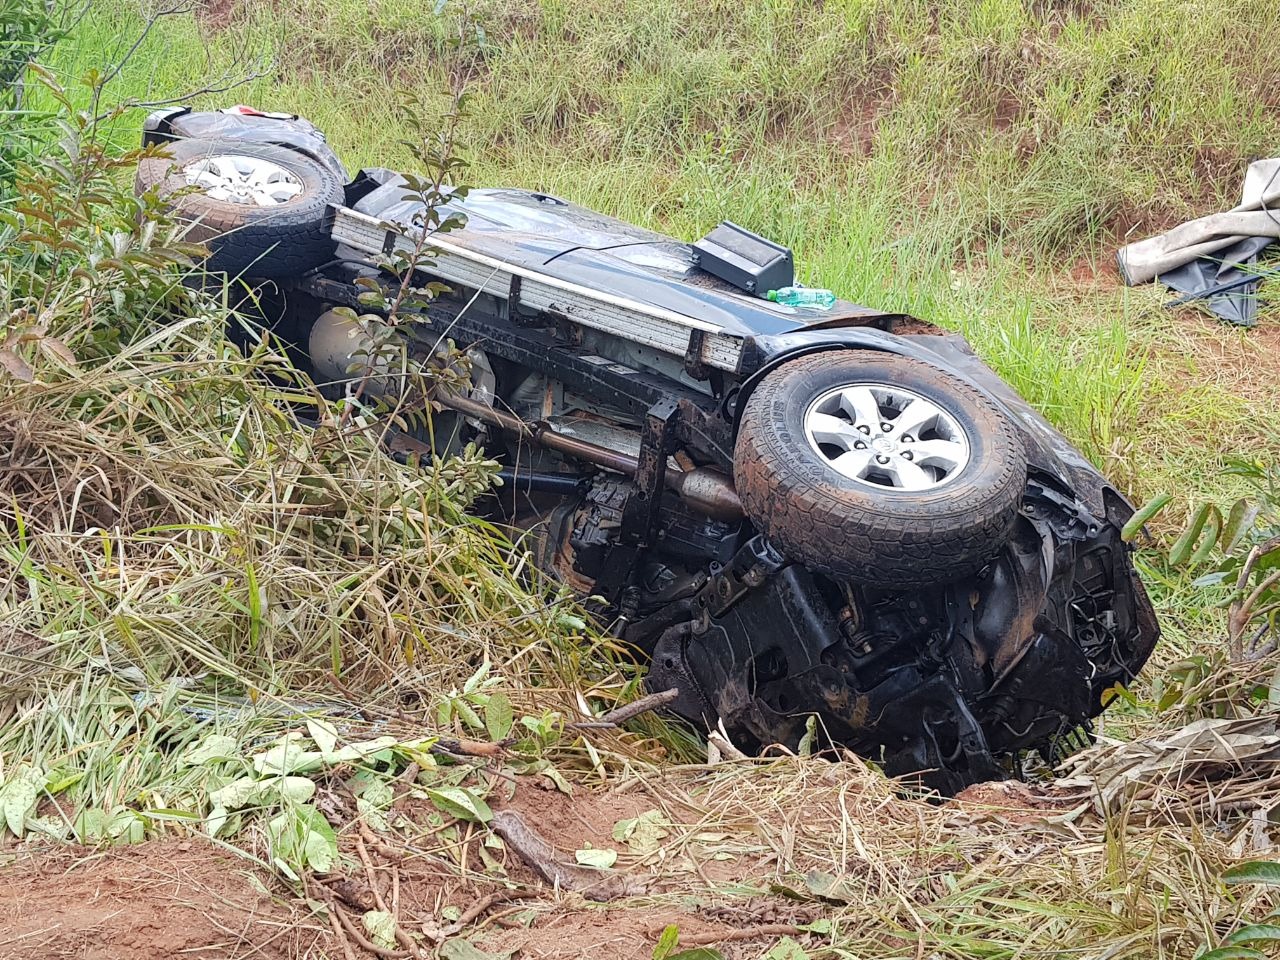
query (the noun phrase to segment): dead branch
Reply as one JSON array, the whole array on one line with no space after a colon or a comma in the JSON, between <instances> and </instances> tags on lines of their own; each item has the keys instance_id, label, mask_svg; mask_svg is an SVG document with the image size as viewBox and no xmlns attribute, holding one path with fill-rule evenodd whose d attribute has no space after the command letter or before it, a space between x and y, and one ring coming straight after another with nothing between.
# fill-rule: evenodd
<instances>
[{"instance_id":1,"label":"dead branch","mask_svg":"<svg viewBox=\"0 0 1280 960\"><path fill-rule=\"evenodd\" d=\"M763 924L721 932L686 935L680 935L680 944L692 946L708 945L724 942L733 942L768 937L797 936L806 932L799 927L791 924Z\"/></svg>"},{"instance_id":2,"label":"dead branch","mask_svg":"<svg viewBox=\"0 0 1280 960\"><path fill-rule=\"evenodd\" d=\"M368 885L378 909L384 912L389 912L378 887L373 864L361 836L354 837L358 856L361 861L365 871Z\"/></svg>"},{"instance_id":3,"label":"dead branch","mask_svg":"<svg viewBox=\"0 0 1280 960\"><path fill-rule=\"evenodd\" d=\"M378 945L369 940L355 925L347 914L339 901L330 894L326 898L331 913L337 916L339 922L346 935L363 949L387 960L403 960L419 956L416 951L412 952L401 950L389 950Z\"/></svg>"},{"instance_id":4,"label":"dead branch","mask_svg":"<svg viewBox=\"0 0 1280 960\"><path fill-rule=\"evenodd\" d=\"M346 934L337 917L336 911L331 908L328 912L328 919L336 941L340 944L343 954L344 960L356 960L356 958Z\"/></svg>"},{"instance_id":5,"label":"dead branch","mask_svg":"<svg viewBox=\"0 0 1280 960\"><path fill-rule=\"evenodd\" d=\"M341 875L328 875L314 878L325 885L341 900L353 908L365 912L376 908L376 901L371 889L354 878Z\"/></svg>"},{"instance_id":6,"label":"dead branch","mask_svg":"<svg viewBox=\"0 0 1280 960\"><path fill-rule=\"evenodd\" d=\"M1232 602L1228 615L1228 654L1232 661L1239 661L1244 657L1243 635L1254 614L1253 608L1267 591L1280 582L1280 571L1274 571L1243 599ZM1263 555L1280 546L1280 536L1253 547L1247 556L1236 581L1236 594L1244 594L1248 587L1255 565Z\"/></svg>"},{"instance_id":7,"label":"dead branch","mask_svg":"<svg viewBox=\"0 0 1280 960\"><path fill-rule=\"evenodd\" d=\"M563 860L553 846L531 828L517 812L508 810L495 812L491 825L493 829L519 857L546 881L562 889L579 892L590 900L603 901L640 894L643 890L640 884L615 874L607 874Z\"/></svg>"},{"instance_id":8,"label":"dead branch","mask_svg":"<svg viewBox=\"0 0 1280 960\"><path fill-rule=\"evenodd\" d=\"M576 730L589 729L614 728L631 719L650 711L661 708L674 701L680 695L677 687L649 694L621 707L615 709L592 721L584 721L567 724L567 728Z\"/></svg>"},{"instance_id":9,"label":"dead branch","mask_svg":"<svg viewBox=\"0 0 1280 960\"><path fill-rule=\"evenodd\" d=\"M470 924L496 905L514 900L535 898L540 895L537 891L521 890L500 890L487 895L463 911L458 920L443 927L435 928L424 922L421 930L427 938L433 942L440 942L458 934Z\"/></svg>"}]
</instances>

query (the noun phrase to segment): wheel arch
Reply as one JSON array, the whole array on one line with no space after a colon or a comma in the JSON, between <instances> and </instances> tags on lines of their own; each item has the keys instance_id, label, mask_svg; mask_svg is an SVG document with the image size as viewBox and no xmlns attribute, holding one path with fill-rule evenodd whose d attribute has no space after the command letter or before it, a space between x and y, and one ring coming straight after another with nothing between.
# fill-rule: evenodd
<instances>
[{"instance_id":1,"label":"wheel arch","mask_svg":"<svg viewBox=\"0 0 1280 960\"><path fill-rule=\"evenodd\" d=\"M798 331L791 333L753 338L751 344L754 355L754 370L740 385L733 408L733 425L735 434L740 424L741 414L752 392L766 376L783 363L816 353L855 349L894 354L926 362L944 371L968 380L974 380L971 371L961 369L947 361L947 354L977 359L967 341L957 334L900 336L872 327L859 326L846 328ZM978 382L974 384L988 393L984 383ZM923 343L927 340L942 342L936 345Z\"/></svg>"},{"instance_id":2,"label":"wheel arch","mask_svg":"<svg viewBox=\"0 0 1280 960\"><path fill-rule=\"evenodd\" d=\"M1071 443L979 358L965 338L955 333L898 335L874 327L856 326L840 328L811 329L753 338L750 344L751 373L742 382L732 404L732 430L736 439L744 409L752 392L769 373L788 361L817 353L842 350L861 350L887 353L921 361L970 383L996 403L1013 422L1022 436L1030 468L1056 479L1059 483L1101 510L1101 491L1111 486L1098 471Z\"/></svg>"}]
</instances>

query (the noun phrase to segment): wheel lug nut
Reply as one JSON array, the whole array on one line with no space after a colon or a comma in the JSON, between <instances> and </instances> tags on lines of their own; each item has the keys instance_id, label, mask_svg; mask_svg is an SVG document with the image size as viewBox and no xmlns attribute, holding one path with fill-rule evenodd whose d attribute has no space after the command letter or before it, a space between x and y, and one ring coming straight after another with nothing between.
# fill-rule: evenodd
<instances>
[{"instance_id":1,"label":"wheel lug nut","mask_svg":"<svg viewBox=\"0 0 1280 960\"><path fill-rule=\"evenodd\" d=\"M885 464L889 463L889 457L882 455L878 455L876 458L877 462L881 464Z\"/></svg>"},{"instance_id":2,"label":"wheel lug nut","mask_svg":"<svg viewBox=\"0 0 1280 960\"><path fill-rule=\"evenodd\" d=\"M857 430L864 434L869 434L870 430L869 426L863 425L858 425Z\"/></svg>"},{"instance_id":3,"label":"wheel lug nut","mask_svg":"<svg viewBox=\"0 0 1280 960\"><path fill-rule=\"evenodd\" d=\"M887 423L881 423L881 431L887 433L892 432L893 428L891 424Z\"/></svg>"},{"instance_id":4,"label":"wheel lug nut","mask_svg":"<svg viewBox=\"0 0 1280 960\"><path fill-rule=\"evenodd\" d=\"M867 444L861 441L857 441L854 445L854 448L859 450L866 449Z\"/></svg>"},{"instance_id":5,"label":"wheel lug nut","mask_svg":"<svg viewBox=\"0 0 1280 960\"><path fill-rule=\"evenodd\" d=\"M914 455L909 451L903 451L900 455L907 460L912 460Z\"/></svg>"},{"instance_id":6,"label":"wheel lug nut","mask_svg":"<svg viewBox=\"0 0 1280 960\"><path fill-rule=\"evenodd\" d=\"M904 434L901 438L901 442L913 442L914 438L908 434Z\"/></svg>"}]
</instances>

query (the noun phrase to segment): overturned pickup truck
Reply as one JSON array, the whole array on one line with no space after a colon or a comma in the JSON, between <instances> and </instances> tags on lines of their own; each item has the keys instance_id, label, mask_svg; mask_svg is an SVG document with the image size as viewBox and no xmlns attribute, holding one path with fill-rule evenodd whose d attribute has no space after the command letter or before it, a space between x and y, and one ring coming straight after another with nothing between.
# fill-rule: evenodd
<instances>
[{"instance_id":1,"label":"overturned pickup truck","mask_svg":"<svg viewBox=\"0 0 1280 960\"><path fill-rule=\"evenodd\" d=\"M451 338L470 358L467 384L434 396L447 410L431 431L436 453L472 439L504 463L504 485L493 498L505 521L535 532L541 567L579 593L606 599L601 619L648 660L650 688L679 690L669 709L704 731L719 728L744 751L797 743L811 724L821 743L843 746L943 792L1018 773L1023 754L1036 749L1049 762L1083 739L1116 685L1132 679L1159 636L1155 616L1119 532L1133 509L1088 462L973 354L965 340L916 319L845 303L794 308L765 297L793 283L790 251L726 223L692 246L539 192L481 188L445 202L466 226L433 238L421 279L449 287L411 328L409 351L427 361ZM298 118L234 108L216 112L167 111L148 119L145 140L167 143L166 156L141 163L138 188L157 191L213 250L207 266L275 292L277 330L298 345L317 382L341 391L363 355L349 316L361 292L399 284L379 263L415 245L424 207L398 174L376 169L350 178L315 127Z\"/></svg>"}]
</instances>

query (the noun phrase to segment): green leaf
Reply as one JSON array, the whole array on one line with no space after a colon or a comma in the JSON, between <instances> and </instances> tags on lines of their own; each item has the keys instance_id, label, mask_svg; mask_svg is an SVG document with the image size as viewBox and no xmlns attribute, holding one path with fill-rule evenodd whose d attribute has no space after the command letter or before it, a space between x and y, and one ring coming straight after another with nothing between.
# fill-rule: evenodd
<instances>
[{"instance_id":1,"label":"green leaf","mask_svg":"<svg viewBox=\"0 0 1280 960\"><path fill-rule=\"evenodd\" d=\"M1231 554L1245 537L1253 526L1261 510L1260 504L1254 503L1242 497L1231 506L1222 534L1222 547L1224 554Z\"/></svg>"},{"instance_id":2,"label":"green leaf","mask_svg":"<svg viewBox=\"0 0 1280 960\"><path fill-rule=\"evenodd\" d=\"M396 738L389 736L382 736L371 740L355 742L323 755L323 762L330 764L335 764L341 762L353 762L362 760L379 759L378 755L397 746Z\"/></svg>"},{"instance_id":3,"label":"green leaf","mask_svg":"<svg viewBox=\"0 0 1280 960\"><path fill-rule=\"evenodd\" d=\"M389 950L394 950L397 944L395 936L395 918L389 913L384 911L367 911L362 916L362 923L371 940L377 945Z\"/></svg>"},{"instance_id":4,"label":"green leaf","mask_svg":"<svg viewBox=\"0 0 1280 960\"><path fill-rule=\"evenodd\" d=\"M1217 570L1203 575L1194 579L1190 585L1197 588L1216 586L1222 583L1230 575L1225 571Z\"/></svg>"},{"instance_id":5,"label":"green leaf","mask_svg":"<svg viewBox=\"0 0 1280 960\"><path fill-rule=\"evenodd\" d=\"M424 791L434 805L444 813L455 818L475 822L488 823L492 818L492 812L485 801L480 796L465 788L447 786L433 789L429 788Z\"/></svg>"},{"instance_id":6,"label":"green leaf","mask_svg":"<svg viewBox=\"0 0 1280 960\"><path fill-rule=\"evenodd\" d=\"M1163 493L1154 498L1136 512L1124 526L1121 532L1122 539L1127 542L1133 540L1147 522L1154 518L1172 499L1171 494Z\"/></svg>"},{"instance_id":7,"label":"green leaf","mask_svg":"<svg viewBox=\"0 0 1280 960\"><path fill-rule=\"evenodd\" d=\"M1200 538L1211 515L1218 512L1216 506L1210 503L1205 503L1197 510L1190 523L1171 548L1168 559L1171 566L1182 566L1187 562Z\"/></svg>"},{"instance_id":8,"label":"green leaf","mask_svg":"<svg viewBox=\"0 0 1280 960\"><path fill-rule=\"evenodd\" d=\"M359 796L375 806L382 808L390 805L394 799L394 790L391 785L384 780L379 778L374 773L359 791Z\"/></svg>"},{"instance_id":9,"label":"green leaf","mask_svg":"<svg viewBox=\"0 0 1280 960\"><path fill-rule=\"evenodd\" d=\"M661 841L669 835L665 827L667 821L661 812L655 809L641 813L638 817L620 820L615 825L612 832L613 839L618 842L626 843L631 851L638 856L647 856L657 851L661 846Z\"/></svg>"},{"instance_id":10,"label":"green leaf","mask_svg":"<svg viewBox=\"0 0 1280 960\"><path fill-rule=\"evenodd\" d=\"M254 769L261 775L276 775L308 772L320 769L324 764L324 755L316 751L308 751L301 746L299 737L295 734L290 734L282 739L262 753L253 758Z\"/></svg>"},{"instance_id":11,"label":"green leaf","mask_svg":"<svg viewBox=\"0 0 1280 960\"><path fill-rule=\"evenodd\" d=\"M1191 566L1198 566L1206 561L1219 540L1223 523L1221 514L1216 506L1212 506L1208 516L1208 522L1201 543L1193 553L1189 561Z\"/></svg>"},{"instance_id":12,"label":"green leaf","mask_svg":"<svg viewBox=\"0 0 1280 960\"><path fill-rule=\"evenodd\" d=\"M491 695L485 708L485 716L486 728L491 740L496 742L503 740L509 735L514 723L514 714L509 700L506 695L500 692L496 692Z\"/></svg>"},{"instance_id":13,"label":"green leaf","mask_svg":"<svg viewBox=\"0 0 1280 960\"><path fill-rule=\"evenodd\" d=\"M1280 941L1280 925L1268 924L1253 924L1236 931L1226 938L1223 943L1224 946L1230 946L1242 943L1248 943L1262 941Z\"/></svg>"},{"instance_id":14,"label":"green leaf","mask_svg":"<svg viewBox=\"0 0 1280 960\"><path fill-rule=\"evenodd\" d=\"M1256 949L1240 946L1225 946L1198 955L1197 960L1267 960L1266 955Z\"/></svg>"},{"instance_id":15,"label":"green leaf","mask_svg":"<svg viewBox=\"0 0 1280 960\"><path fill-rule=\"evenodd\" d=\"M394 801L394 791L388 783L375 777L368 780L360 789L357 796L357 811L374 831L385 831L389 825L384 811Z\"/></svg>"},{"instance_id":16,"label":"green leaf","mask_svg":"<svg viewBox=\"0 0 1280 960\"><path fill-rule=\"evenodd\" d=\"M259 781L250 777L241 777L216 790L210 792L209 796L212 804L215 808L224 808L224 810L233 810L258 803L262 794L262 789Z\"/></svg>"},{"instance_id":17,"label":"green leaf","mask_svg":"<svg viewBox=\"0 0 1280 960\"><path fill-rule=\"evenodd\" d=\"M500 952L490 952L479 949L468 940L455 938L447 941L440 947L439 956L444 960L507 960L515 950L507 950Z\"/></svg>"},{"instance_id":18,"label":"green leaf","mask_svg":"<svg viewBox=\"0 0 1280 960\"><path fill-rule=\"evenodd\" d=\"M784 937L764 955L764 960L810 960L810 956L797 941L789 937Z\"/></svg>"},{"instance_id":19,"label":"green leaf","mask_svg":"<svg viewBox=\"0 0 1280 960\"><path fill-rule=\"evenodd\" d=\"M51 795L55 796L80 782L86 775L87 771L73 771L59 776L56 770L53 774L52 779L45 785L45 790Z\"/></svg>"},{"instance_id":20,"label":"green leaf","mask_svg":"<svg viewBox=\"0 0 1280 960\"><path fill-rule=\"evenodd\" d=\"M210 763L235 759L239 754L238 743L235 738L221 734L211 734L192 744L182 754L179 761L182 766L202 766Z\"/></svg>"},{"instance_id":21,"label":"green leaf","mask_svg":"<svg viewBox=\"0 0 1280 960\"><path fill-rule=\"evenodd\" d=\"M333 829L312 804L298 804L285 810L269 821L267 829L272 842L273 857L286 863L297 873L308 868L318 873L329 873L338 857L337 838Z\"/></svg>"},{"instance_id":22,"label":"green leaf","mask_svg":"<svg viewBox=\"0 0 1280 960\"><path fill-rule=\"evenodd\" d=\"M1248 883L1262 884L1269 886L1280 886L1280 862L1268 861L1249 861L1235 866L1225 871L1222 875L1223 882L1229 885Z\"/></svg>"},{"instance_id":23,"label":"green leaf","mask_svg":"<svg viewBox=\"0 0 1280 960\"><path fill-rule=\"evenodd\" d=\"M567 632L574 633L578 633L584 631L587 625L585 619L579 616L565 612L561 612L557 614L555 621L556 626Z\"/></svg>"},{"instance_id":24,"label":"green leaf","mask_svg":"<svg viewBox=\"0 0 1280 960\"><path fill-rule=\"evenodd\" d=\"M72 823L78 842L88 845L95 843L107 838L109 818L105 811L97 807L86 807L79 812Z\"/></svg>"},{"instance_id":25,"label":"green leaf","mask_svg":"<svg viewBox=\"0 0 1280 960\"><path fill-rule=\"evenodd\" d=\"M580 865L602 869L609 869L616 863L618 855L616 851L606 848L586 848L575 851L575 860Z\"/></svg>"},{"instance_id":26,"label":"green leaf","mask_svg":"<svg viewBox=\"0 0 1280 960\"><path fill-rule=\"evenodd\" d=\"M652 953L652 960L666 960L678 944L679 936L678 925L672 924L665 927Z\"/></svg>"},{"instance_id":27,"label":"green leaf","mask_svg":"<svg viewBox=\"0 0 1280 960\"><path fill-rule=\"evenodd\" d=\"M0 788L0 811L9 830L19 837L23 836L26 818L35 812L40 791L44 786L47 777L44 772L28 765L24 764L17 767L14 776Z\"/></svg>"},{"instance_id":28,"label":"green leaf","mask_svg":"<svg viewBox=\"0 0 1280 960\"><path fill-rule=\"evenodd\" d=\"M453 703L453 711L462 721L464 725L473 730L484 729L484 724L479 715L468 701L464 699L456 699Z\"/></svg>"},{"instance_id":29,"label":"green leaf","mask_svg":"<svg viewBox=\"0 0 1280 960\"><path fill-rule=\"evenodd\" d=\"M133 811L125 808L117 808L106 823L106 836L112 840L130 844L141 843L145 838L145 821Z\"/></svg>"},{"instance_id":30,"label":"green leaf","mask_svg":"<svg viewBox=\"0 0 1280 960\"><path fill-rule=\"evenodd\" d=\"M306 777L287 776L275 781L271 781L266 784L284 800L299 803L306 802L314 796L316 789L315 783Z\"/></svg>"},{"instance_id":31,"label":"green leaf","mask_svg":"<svg viewBox=\"0 0 1280 960\"><path fill-rule=\"evenodd\" d=\"M817 727L817 719L816 715L810 715L806 721L805 732L801 738L798 745L797 752L800 756L805 757L811 756L816 741Z\"/></svg>"},{"instance_id":32,"label":"green leaf","mask_svg":"<svg viewBox=\"0 0 1280 960\"><path fill-rule=\"evenodd\" d=\"M698 947L668 955L667 960L724 960L723 954L719 951L712 948L704 947Z\"/></svg>"},{"instance_id":33,"label":"green leaf","mask_svg":"<svg viewBox=\"0 0 1280 960\"><path fill-rule=\"evenodd\" d=\"M231 818L228 810L224 807L215 804L210 811L204 822L205 830L210 837L217 837Z\"/></svg>"},{"instance_id":34,"label":"green leaf","mask_svg":"<svg viewBox=\"0 0 1280 960\"><path fill-rule=\"evenodd\" d=\"M490 670L490 663L486 661L466 680L463 686L463 694L470 694L476 692L487 677Z\"/></svg>"},{"instance_id":35,"label":"green leaf","mask_svg":"<svg viewBox=\"0 0 1280 960\"><path fill-rule=\"evenodd\" d=\"M323 720L308 718L306 724L310 736L322 753L332 753L335 749L338 736L336 728L333 724Z\"/></svg>"}]
</instances>

